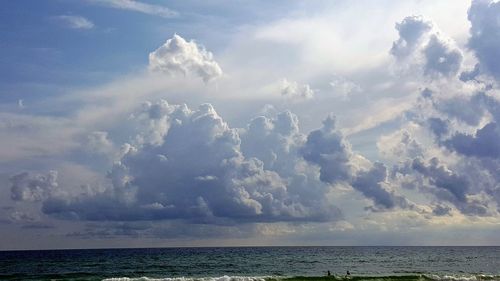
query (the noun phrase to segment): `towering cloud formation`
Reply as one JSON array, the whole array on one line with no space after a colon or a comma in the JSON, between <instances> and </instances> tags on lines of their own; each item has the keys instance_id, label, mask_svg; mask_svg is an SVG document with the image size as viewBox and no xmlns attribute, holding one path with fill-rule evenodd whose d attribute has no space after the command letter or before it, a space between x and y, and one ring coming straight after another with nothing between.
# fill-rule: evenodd
<instances>
[{"instance_id":1,"label":"towering cloud formation","mask_svg":"<svg viewBox=\"0 0 500 281\"><path fill-rule=\"evenodd\" d=\"M136 220L181 219L194 222L215 223L227 220L243 222L292 221L321 221L338 219L341 212L325 198L326 186L319 192L306 184L314 181L314 177L309 179L306 173L294 173L295 166L286 166L281 158L298 159L290 154L300 142L296 117L288 112L281 113L273 120L254 119L248 129L243 135L247 141L265 135L263 147L269 147L273 152L261 151L247 142L242 152L240 135L237 130L231 129L210 104L201 105L197 110L192 110L184 105L171 105L164 101L153 104L148 102L137 116L144 121L145 129L137 138L137 142L131 145L127 144L124 155L109 174L112 186L101 192L68 198L54 197L44 202L45 213L67 217L74 216L84 220ZM309 192L308 187L314 195L301 196ZM112 208L101 207L112 204ZM88 208L96 204L99 208ZM262 157L262 161L252 156ZM265 156L274 154L274 158Z\"/></svg>"},{"instance_id":2,"label":"towering cloud formation","mask_svg":"<svg viewBox=\"0 0 500 281\"><path fill-rule=\"evenodd\" d=\"M468 18L471 23L471 27L470 32L471 36L468 43L469 47L473 50L480 63L480 69L486 73L491 75L497 79L500 79L500 22L498 18L500 13L500 2L491 0L473 0L468 14Z\"/></svg>"},{"instance_id":3,"label":"towering cloud formation","mask_svg":"<svg viewBox=\"0 0 500 281\"><path fill-rule=\"evenodd\" d=\"M109 172L110 185L106 187L85 188L79 192L55 193L50 190L56 186L55 177L31 176L24 174L13 177L12 197L18 200L42 201L44 213L59 217L84 220L110 220L117 221L181 219L188 222L203 223L302 221L329 221L341 218L341 212L328 198L328 193L332 191L336 184L350 185L374 203L370 210L384 210L408 206L406 199L389 190L386 185L387 169L382 163L372 163L351 151L350 145L336 128L334 118L330 115L323 123L323 127L306 136L299 133L298 117L287 111L268 117L261 116L254 118L246 129L233 129L221 118L210 104L203 104L196 110L191 110L185 105L172 105L162 100L156 103L145 103L129 122L140 124L142 128L130 144L122 146L122 155ZM93 134L99 139L105 139L105 133Z\"/></svg>"},{"instance_id":4,"label":"towering cloud formation","mask_svg":"<svg viewBox=\"0 0 500 281\"><path fill-rule=\"evenodd\" d=\"M196 75L202 78L206 83L222 75L222 71L217 62L213 59L213 55L202 47L198 45L193 41L187 41L176 33L172 38L168 39L165 44L149 54L149 68L153 71L163 72L171 75L178 73L185 75Z\"/></svg>"}]
</instances>

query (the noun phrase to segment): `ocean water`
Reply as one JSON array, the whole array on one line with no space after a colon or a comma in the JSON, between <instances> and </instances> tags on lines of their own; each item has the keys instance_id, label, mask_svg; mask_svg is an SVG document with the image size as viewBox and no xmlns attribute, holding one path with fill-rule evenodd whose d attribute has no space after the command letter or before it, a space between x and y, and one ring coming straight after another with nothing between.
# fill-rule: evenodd
<instances>
[{"instance_id":1,"label":"ocean water","mask_svg":"<svg viewBox=\"0 0 500 281\"><path fill-rule=\"evenodd\" d=\"M0 252L0 280L145 280L194 281L271 281L280 280L293 281L306 280L310 281L347 280L357 281L366 280L399 280L403 281L422 280L500 280L500 247L240 247L234 248L172 248L126 249L62 250L32 251L8 251ZM326 277L328 269L333 276ZM352 274L346 277L347 269Z\"/></svg>"}]
</instances>

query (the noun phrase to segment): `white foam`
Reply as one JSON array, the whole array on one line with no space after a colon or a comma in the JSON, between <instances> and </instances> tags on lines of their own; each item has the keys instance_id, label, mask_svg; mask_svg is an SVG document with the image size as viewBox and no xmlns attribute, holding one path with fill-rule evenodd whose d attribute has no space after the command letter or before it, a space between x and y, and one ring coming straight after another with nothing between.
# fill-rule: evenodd
<instances>
[{"instance_id":1,"label":"white foam","mask_svg":"<svg viewBox=\"0 0 500 281\"><path fill-rule=\"evenodd\" d=\"M140 277L138 278L120 277L104 279L103 281L264 281L267 279L271 278L271 276L222 276L220 277L203 277L197 278L193 277L193 278L189 277L163 278L158 278Z\"/></svg>"},{"instance_id":2,"label":"white foam","mask_svg":"<svg viewBox=\"0 0 500 281\"><path fill-rule=\"evenodd\" d=\"M440 281L471 281L492 280L500 280L499 278L496 278L499 276L485 275L476 275L478 276L471 275L467 276L463 275L464 276L458 275L446 275L442 276L434 275L425 275L425 277L435 280Z\"/></svg>"}]
</instances>

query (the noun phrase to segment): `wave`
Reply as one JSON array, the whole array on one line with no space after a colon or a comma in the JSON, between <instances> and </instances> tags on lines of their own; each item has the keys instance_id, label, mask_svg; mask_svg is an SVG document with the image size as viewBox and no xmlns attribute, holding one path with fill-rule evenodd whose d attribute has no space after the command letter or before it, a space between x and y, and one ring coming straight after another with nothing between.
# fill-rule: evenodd
<instances>
[{"instance_id":1,"label":"wave","mask_svg":"<svg viewBox=\"0 0 500 281\"><path fill-rule=\"evenodd\" d=\"M134 278L123 277L102 279L105 281L271 281L280 279L275 277L269 276L223 276L219 277L203 277L197 278L185 277L163 278L150 278L146 277ZM285 277L281 279L286 279Z\"/></svg>"},{"instance_id":2,"label":"wave","mask_svg":"<svg viewBox=\"0 0 500 281\"><path fill-rule=\"evenodd\" d=\"M210 277L183 277L159 278L141 277L137 278L121 277L104 279L103 281L366 281L446 281L500 281L500 275L445 275L423 274L416 275L400 275L378 276L351 276L347 277L343 276L319 276L315 277L305 276L283 277L269 276L232 276Z\"/></svg>"}]
</instances>

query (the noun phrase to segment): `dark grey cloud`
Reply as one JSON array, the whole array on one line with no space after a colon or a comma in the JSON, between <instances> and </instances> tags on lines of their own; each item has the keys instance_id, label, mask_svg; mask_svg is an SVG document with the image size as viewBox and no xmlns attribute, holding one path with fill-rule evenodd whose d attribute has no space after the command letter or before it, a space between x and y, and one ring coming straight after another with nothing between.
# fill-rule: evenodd
<instances>
[{"instance_id":1,"label":"dark grey cloud","mask_svg":"<svg viewBox=\"0 0 500 281\"><path fill-rule=\"evenodd\" d=\"M479 169L481 167L470 162L464 165L466 167L448 166L437 158L435 157L428 161L418 158L412 160L399 167L391 174L392 180L396 179L398 174L410 176L408 184L402 186L408 188L416 188L419 192L432 194L438 202L438 205L443 206L447 203L453 204L461 213L471 216L487 216L492 214L489 205L490 199L478 195L484 192L491 193L499 188L486 183L489 181L483 178L490 176ZM434 207L433 215L441 215L448 214L450 210Z\"/></svg>"},{"instance_id":2,"label":"dark grey cloud","mask_svg":"<svg viewBox=\"0 0 500 281\"><path fill-rule=\"evenodd\" d=\"M323 122L323 126L321 129L312 131L308 134L306 143L301 150L304 159L312 163L319 165L320 169L320 179L325 182L332 183L339 181L350 181L354 174L354 168L351 163L352 153L350 145L344 138L341 132L336 129L334 116L330 114Z\"/></svg>"},{"instance_id":3,"label":"dark grey cloud","mask_svg":"<svg viewBox=\"0 0 500 281\"><path fill-rule=\"evenodd\" d=\"M387 169L383 163L378 162L374 163L372 167L368 169L363 168L356 164L355 157L350 145L345 139L340 131L336 129L335 120L334 116L330 114L323 122L323 127L308 134L306 143L301 150L304 159L312 163L317 164L320 168L320 179L325 182L332 184L339 183L346 183L350 185L355 189L374 202L375 206L370 208L371 210L387 209L391 209L395 207L408 207L407 201L402 196L398 196L384 187L382 183L386 181L387 177Z\"/></svg>"},{"instance_id":4,"label":"dark grey cloud","mask_svg":"<svg viewBox=\"0 0 500 281\"><path fill-rule=\"evenodd\" d=\"M480 75L480 67L478 62L477 64L475 64L474 68L469 70L463 71L460 75L460 77L459 77L461 81L466 82L470 81L475 80L478 75Z\"/></svg>"},{"instance_id":5,"label":"dark grey cloud","mask_svg":"<svg viewBox=\"0 0 500 281\"><path fill-rule=\"evenodd\" d=\"M453 47L448 43L442 39L435 35L432 35L427 45L423 50L425 57L424 75L434 76L438 75L449 76L456 75L460 69L463 57L459 49Z\"/></svg>"},{"instance_id":6,"label":"dark grey cloud","mask_svg":"<svg viewBox=\"0 0 500 281\"><path fill-rule=\"evenodd\" d=\"M437 100L433 100L433 107L444 116L440 117L431 117L427 119L427 123L432 132L440 139L440 144L451 150L467 156L498 158L500 157L500 146L497 141L500 135L497 123L500 119L500 101L493 96L484 92L479 92L469 97L455 96L448 98ZM474 134L466 133L455 131L446 140L441 137L450 131L450 127L448 119L454 119L464 123L470 126L478 126L481 120L490 117L492 121L483 126L478 128Z\"/></svg>"},{"instance_id":7,"label":"dark grey cloud","mask_svg":"<svg viewBox=\"0 0 500 281\"><path fill-rule=\"evenodd\" d=\"M430 184L438 188L436 191L436 195L441 198L453 202L457 201L462 203L467 201L466 195L469 189L470 184L466 178L458 176L444 166L440 164L438 158L432 158L428 166L419 159L413 159L412 168L429 179Z\"/></svg>"},{"instance_id":8,"label":"dark grey cloud","mask_svg":"<svg viewBox=\"0 0 500 281\"><path fill-rule=\"evenodd\" d=\"M449 129L449 125L447 121L437 117L431 117L427 119L427 121L428 125L433 134L440 138L448 133Z\"/></svg>"},{"instance_id":9,"label":"dark grey cloud","mask_svg":"<svg viewBox=\"0 0 500 281\"><path fill-rule=\"evenodd\" d=\"M473 0L468 12L468 18L471 23L470 34L471 36L468 43L469 48L473 50L480 63L479 68L484 72L491 75L497 79L500 79L500 23L497 16L500 14L500 3L492 0Z\"/></svg>"},{"instance_id":10,"label":"dark grey cloud","mask_svg":"<svg viewBox=\"0 0 500 281\"><path fill-rule=\"evenodd\" d=\"M353 187L367 197L373 199L376 206L380 206L386 209L390 209L396 206L395 198L394 194L388 191L381 186L381 183L385 182L387 178L387 169L383 163L375 162L373 168L367 171L362 171L358 173L352 183Z\"/></svg>"},{"instance_id":11,"label":"dark grey cloud","mask_svg":"<svg viewBox=\"0 0 500 281\"><path fill-rule=\"evenodd\" d=\"M496 122L490 122L483 127L477 130L475 134L471 135L463 133L456 133L450 138L443 142L447 148L467 156L488 157L496 159L500 158L500 128Z\"/></svg>"}]
</instances>

